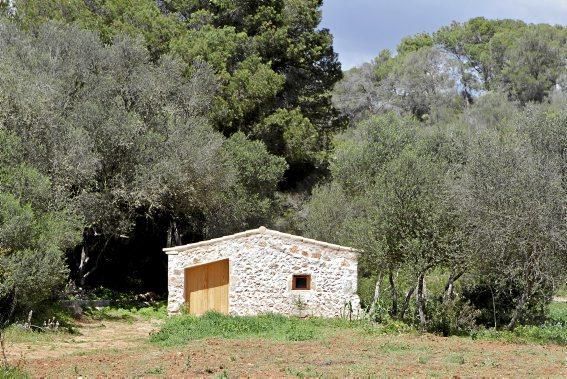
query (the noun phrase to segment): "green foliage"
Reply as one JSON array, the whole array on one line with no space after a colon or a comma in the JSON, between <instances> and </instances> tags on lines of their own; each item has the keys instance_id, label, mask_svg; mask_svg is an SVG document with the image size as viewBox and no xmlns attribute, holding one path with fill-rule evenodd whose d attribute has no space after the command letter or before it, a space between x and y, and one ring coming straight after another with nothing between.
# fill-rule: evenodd
<instances>
[{"instance_id":1,"label":"green foliage","mask_svg":"<svg viewBox=\"0 0 567 379\"><path fill-rule=\"evenodd\" d=\"M463 23L455 22L440 29L431 35L423 33L403 38L397 49L398 54L394 56L387 50L383 51L373 60L347 72L344 77L334 88L333 103L353 120L360 120L370 116L394 110L401 114L410 114L427 123L452 121L469 105L482 100L482 96L488 91L500 91L508 99L524 105L530 102L542 102L551 98L559 86L565 88L566 69L564 59L567 53L567 27L542 24L535 25L513 20L489 20L479 16Z\"/></svg>"},{"instance_id":2,"label":"green foliage","mask_svg":"<svg viewBox=\"0 0 567 379\"><path fill-rule=\"evenodd\" d=\"M80 237L81 220L71 209L61 206L50 192L51 184L49 179L25 163L21 155L21 142L15 135L0 128L0 160L3 164L0 170L0 302L2 306L0 313L0 322L4 322L12 316L14 309L23 308L29 309L53 295L53 291L62 285L66 279L68 270L64 260L64 250L76 244Z\"/></svg>"},{"instance_id":3,"label":"green foliage","mask_svg":"<svg viewBox=\"0 0 567 379\"><path fill-rule=\"evenodd\" d=\"M564 190L561 185L561 174L554 162L542 159L525 140L512 131L503 131L507 138L500 138L490 132L481 134L471 149L470 157L455 190L459 200L459 207L463 213L464 226L469 235L468 244L473 255L479 257L471 262L472 268L476 269L499 291L511 293L517 288L517 293L512 300L514 311L510 315L510 327L521 317L530 318L529 312L522 312L527 308L538 308L533 298L546 299L553 278L560 279L564 274L560 268L565 264L563 245L563 214ZM483 253L488 250L492 253L487 256Z\"/></svg>"},{"instance_id":4,"label":"green foliage","mask_svg":"<svg viewBox=\"0 0 567 379\"><path fill-rule=\"evenodd\" d=\"M420 33L413 36L404 37L399 44L396 49L398 54L402 55L418 51L422 49L422 48L431 47L434 45L434 41L430 34L424 33Z\"/></svg>"},{"instance_id":5,"label":"green foliage","mask_svg":"<svg viewBox=\"0 0 567 379\"><path fill-rule=\"evenodd\" d=\"M375 60L342 75L329 30L319 29L321 0L166 1L140 0L55 1L20 0L15 14L0 22L0 308L5 312L14 302L23 309L41 305L68 277L65 252L74 278L83 287L107 263L123 259L129 270L142 277L140 266L162 267L160 259L138 246L147 241L170 246L271 223L282 208L295 228L304 214L303 227L309 236L360 248L360 293L374 319L396 325L405 322L448 335L475 329L477 323L513 328L516 324L541 324L557 283L565 283L565 216L567 117L565 102L567 29L563 26L529 25L519 21L478 18L402 39L395 55L384 49ZM201 319L183 317L167 323L161 335L164 341L219 336L271 335L275 338L293 340L317 338L318 321L298 322L273 316L257 318L228 318L210 314ZM558 339L561 332L546 323L545 330L519 330L527 339ZM328 168L331 177L315 186L305 210L293 214L314 183ZM137 309L101 310L99 317L129 318ZM338 136L346 116L355 122ZM278 194L280 188L296 188L300 193ZM164 313L162 308L147 312L149 317ZM130 249L139 254L133 259L123 252Z\"/></svg>"},{"instance_id":6,"label":"green foliage","mask_svg":"<svg viewBox=\"0 0 567 379\"><path fill-rule=\"evenodd\" d=\"M111 45L105 45L94 33L71 27L48 23L37 26L34 34L19 30L14 24L4 23L0 29L0 44L3 50L0 67L6 73L0 87L8 96L0 97L1 142L6 145L5 164L0 171L2 189L19 198L3 197L3 218L2 239L21 249L27 248L15 238L42 245L49 255L41 258L59 264L56 270L43 276L59 281L66 276L60 245L70 249L76 246L78 229L84 229L82 256L70 260L79 285L84 285L87 277L99 266L99 258L110 242L133 236L140 219L145 219L161 240L168 230L173 243L228 233L268 223L272 217L275 191L287 167L284 159L270 154L262 142L249 140L240 132L228 139L211 127L208 119L217 84L211 66L196 62L186 74L186 63L167 55L155 61L140 41L116 35ZM238 64L245 71L261 62L251 58ZM56 202L44 216L38 216L50 203L48 198ZM249 84L259 90L263 90L247 75ZM34 275L26 275L27 284L32 284Z\"/></svg>"},{"instance_id":7,"label":"green foliage","mask_svg":"<svg viewBox=\"0 0 567 379\"><path fill-rule=\"evenodd\" d=\"M564 230L564 155L563 131L565 127L564 101L559 98L549 105L529 106L522 110L498 94L490 94L483 97L452 124L417 127L414 123L391 114L366 119L336 138L331 168L332 180L315 190L307 206L305 229L311 236L360 248L361 295L375 319L400 318L447 335L465 333L476 328L478 323L513 328L517 323L534 324L544 321L554 283L562 283L565 277ZM421 282L427 282L427 299L420 299Z\"/></svg>"},{"instance_id":8,"label":"green foliage","mask_svg":"<svg viewBox=\"0 0 567 379\"><path fill-rule=\"evenodd\" d=\"M476 80L474 76L478 76L480 86L486 89L503 89L511 99L515 99L522 102L535 101L541 102L553 88L565 70L565 66L561 59L565 56L567 35L567 30L564 26L536 25L528 25L520 21L508 20L490 20L480 17L461 23L454 23L449 26L441 28L434 36L434 40L463 64L463 74L467 76L465 81L467 85ZM471 84L473 92L477 85Z\"/></svg>"},{"instance_id":9,"label":"green foliage","mask_svg":"<svg viewBox=\"0 0 567 379\"><path fill-rule=\"evenodd\" d=\"M262 123L255 128L253 134L260 139L266 142L268 147L272 153L286 157L288 162L297 163L304 163L322 161L322 156L319 154L320 148L316 129L309 119L303 116L301 112L297 109L289 111L282 109L264 119Z\"/></svg>"},{"instance_id":10,"label":"green foliage","mask_svg":"<svg viewBox=\"0 0 567 379\"><path fill-rule=\"evenodd\" d=\"M282 110L299 113L306 121L300 125L302 129L293 131L293 137L285 138L280 132L278 144L289 144L294 154L286 157L291 164L301 150L320 152L328 149L328 133L342 126L341 121L330 102L330 89L341 77L340 65L332 46L332 37L327 29L317 29L321 19L321 0L271 0L260 3L251 0L242 2L180 1L156 2L152 0L106 0L91 2L74 0L62 3L55 1L22 0L18 3L17 22L27 28L33 29L49 20L76 24L99 33L104 43L112 43L117 36L142 36L152 60L156 61L168 54L178 56L185 64L185 72L191 74L195 62L206 61L214 70L219 86L213 100L212 117L216 129L228 135L240 131L250 135L256 125L263 125L266 118ZM316 162L318 157L303 154L300 158ZM299 137L308 135L304 145Z\"/></svg>"},{"instance_id":11,"label":"green foliage","mask_svg":"<svg viewBox=\"0 0 567 379\"><path fill-rule=\"evenodd\" d=\"M443 336L458 335L468 335L475 332L478 328L477 322L480 311L464 300L460 299L453 299L446 301L440 301L436 299L429 299L427 306L429 314L429 323L427 327L431 332L443 334Z\"/></svg>"}]
</instances>

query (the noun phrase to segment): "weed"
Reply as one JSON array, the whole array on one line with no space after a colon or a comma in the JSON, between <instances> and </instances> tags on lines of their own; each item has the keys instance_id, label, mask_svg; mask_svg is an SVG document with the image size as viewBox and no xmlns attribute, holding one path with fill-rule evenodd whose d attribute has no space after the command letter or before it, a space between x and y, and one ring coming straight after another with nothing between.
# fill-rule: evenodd
<instances>
[{"instance_id":1,"label":"weed","mask_svg":"<svg viewBox=\"0 0 567 379\"><path fill-rule=\"evenodd\" d=\"M20 379L29 378L30 376L24 371L21 368L12 366L4 367L6 366L0 366L0 378L3 379Z\"/></svg>"},{"instance_id":2,"label":"weed","mask_svg":"<svg viewBox=\"0 0 567 379\"><path fill-rule=\"evenodd\" d=\"M292 341L304 341L313 339L315 332L313 328L303 324L292 323L287 330L285 335L287 340Z\"/></svg>"},{"instance_id":3,"label":"weed","mask_svg":"<svg viewBox=\"0 0 567 379\"><path fill-rule=\"evenodd\" d=\"M462 365L465 364L465 358L460 354L450 354L446 359L447 362L450 363Z\"/></svg>"},{"instance_id":4,"label":"weed","mask_svg":"<svg viewBox=\"0 0 567 379\"><path fill-rule=\"evenodd\" d=\"M567 325L561 322L553 323L548 323L538 326L517 326L514 330L510 331L489 329L480 331L474 334L473 338L492 340L499 340L514 343L528 343L551 344L567 345Z\"/></svg>"},{"instance_id":5,"label":"weed","mask_svg":"<svg viewBox=\"0 0 567 379\"><path fill-rule=\"evenodd\" d=\"M306 369L300 370L292 368L286 368L285 371L286 374L300 378L316 378L324 376L311 367L307 367Z\"/></svg>"},{"instance_id":6,"label":"weed","mask_svg":"<svg viewBox=\"0 0 567 379\"><path fill-rule=\"evenodd\" d=\"M185 360L184 367L184 371L186 371L190 369L192 365L192 363L191 356L187 356Z\"/></svg>"},{"instance_id":7,"label":"weed","mask_svg":"<svg viewBox=\"0 0 567 379\"><path fill-rule=\"evenodd\" d=\"M404 343L400 343L392 342L388 341L380 345L380 347L379 347L382 352L391 353L401 352L406 351L410 349L409 345Z\"/></svg>"},{"instance_id":8,"label":"weed","mask_svg":"<svg viewBox=\"0 0 567 379\"><path fill-rule=\"evenodd\" d=\"M150 375L159 375L164 373L164 369L162 366L159 366L146 370L145 374Z\"/></svg>"},{"instance_id":9,"label":"weed","mask_svg":"<svg viewBox=\"0 0 567 379\"><path fill-rule=\"evenodd\" d=\"M567 327L567 302L552 302L549 306L549 316L550 322L555 323L563 323Z\"/></svg>"},{"instance_id":10,"label":"weed","mask_svg":"<svg viewBox=\"0 0 567 379\"><path fill-rule=\"evenodd\" d=\"M160 302L153 306L143 307L120 308L109 306L111 307L105 307L98 309L90 309L85 312L88 317L97 320L121 320L131 322L139 318L146 319L165 319L167 316L166 306L165 302Z\"/></svg>"},{"instance_id":11,"label":"weed","mask_svg":"<svg viewBox=\"0 0 567 379\"><path fill-rule=\"evenodd\" d=\"M487 357L482 363L483 366L490 367L499 367L500 365L497 361L490 357Z\"/></svg>"}]
</instances>

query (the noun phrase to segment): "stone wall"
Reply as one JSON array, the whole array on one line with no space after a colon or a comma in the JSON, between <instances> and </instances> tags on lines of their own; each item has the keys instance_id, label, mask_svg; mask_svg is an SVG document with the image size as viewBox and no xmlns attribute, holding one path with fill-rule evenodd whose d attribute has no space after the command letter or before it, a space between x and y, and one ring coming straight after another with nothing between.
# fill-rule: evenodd
<instances>
[{"instance_id":1,"label":"stone wall","mask_svg":"<svg viewBox=\"0 0 567 379\"><path fill-rule=\"evenodd\" d=\"M359 299L357 295L357 253L346 248L338 249L328 244L315 244L299 238L288 238L283 233L263 231L263 232L232 238L221 239L217 242L188 245L186 250L168 252L168 312L177 313L184 304L184 274L185 268L229 258L229 313L235 315L252 315L270 312L297 316L301 311L297 305L298 298L305 304L304 315L312 315L326 317L334 317L343 314L345 305L350 302L356 315L359 309ZM292 275L311 275L311 290L292 290Z\"/></svg>"}]
</instances>

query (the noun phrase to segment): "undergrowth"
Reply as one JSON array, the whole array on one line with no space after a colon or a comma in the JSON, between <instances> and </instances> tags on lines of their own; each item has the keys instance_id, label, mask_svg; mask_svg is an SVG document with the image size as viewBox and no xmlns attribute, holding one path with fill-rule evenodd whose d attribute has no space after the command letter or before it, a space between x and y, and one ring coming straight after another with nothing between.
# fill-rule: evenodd
<instances>
[{"instance_id":1,"label":"undergrowth","mask_svg":"<svg viewBox=\"0 0 567 379\"><path fill-rule=\"evenodd\" d=\"M544 323L540 325L531 325L517 326L513 331L496 330L492 329L482 330L472 334L473 338L487 339L492 340L498 340L515 343L530 343L547 344L552 343L562 345L567 345L567 303L554 302L550 304L548 320Z\"/></svg>"},{"instance_id":2,"label":"undergrowth","mask_svg":"<svg viewBox=\"0 0 567 379\"><path fill-rule=\"evenodd\" d=\"M379 323L363 320L349 321L345 319L332 319L312 318L304 319L273 314L268 314L257 316L228 316L213 312L209 312L200 317L189 315L183 315L172 317L166 320L160 331L151 336L152 342L167 346L184 344L190 341L208 338L225 338L229 339L248 338L259 338L286 341L301 341L319 339L333 335L336 331L349 329L357 331L362 335L413 333L418 333L414 327L403 322L390 319L386 319ZM567 345L567 303L553 303L550 308L550 315L548 321L541 325L535 325L519 326L512 331L488 329L477 329L469 335L474 339L497 340L518 343L554 344Z\"/></svg>"},{"instance_id":3,"label":"undergrowth","mask_svg":"<svg viewBox=\"0 0 567 379\"><path fill-rule=\"evenodd\" d=\"M31 377L24 371L18 367L10 366L7 367L0 365L0 379L26 379Z\"/></svg>"},{"instance_id":4,"label":"undergrowth","mask_svg":"<svg viewBox=\"0 0 567 379\"><path fill-rule=\"evenodd\" d=\"M504 341L514 343L526 343L549 344L567 345L567 326L558 324L546 324L538 326L519 326L511 331L489 329L478 331L472 335L473 338Z\"/></svg>"},{"instance_id":5,"label":"undergrowth","mask_svg":"<svg viewBox=\"0 0 567 379\"><path fill-rule=\"evenodd\" d=\"M182 315L168 319L159 332L151 335L151 341L163 345L176 345L183 344L189 341L213 337L233 339L244 338L260 338L285 341L302 341L323 338L338 330L345 329L357 329L369 332L375 327L367 321L350 321L343 319L329 319L315 318L303 319L273 314L268 314L256 316L228 316L213 312L208 312L202 316Z\"/></svg>"},{"instance_id":6,"label":"undergrowth","mask_svg":"<svg viewBox=\"0 0 567 379\"><path fill-rule=\"evenodd\" d=\"M98 309L94 308L85 310L85 316L94 320L120 320L129 322L133 322L137 319L163 319L167 318L166 301L160 301L151 306L140 307L136 306L128 307L114 307L116 306L103 307Z\"/></svg>"}]
</instances>

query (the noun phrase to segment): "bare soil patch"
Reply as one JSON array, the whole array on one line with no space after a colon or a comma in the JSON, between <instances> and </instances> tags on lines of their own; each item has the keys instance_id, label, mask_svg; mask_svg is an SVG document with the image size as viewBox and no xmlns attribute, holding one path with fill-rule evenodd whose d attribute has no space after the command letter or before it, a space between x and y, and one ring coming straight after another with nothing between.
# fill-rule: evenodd
<instances>
[{"instance_id":1,"label":"bare soil patch","mask_svg":"<svg viewBox=\"0 0 567 379\"><path fill-rule=\"evenodd\" d=\"M148 342L148 334L160 327L157 322L139 320L132 323L120 321L107 321L80 325L80 335L61 336L50 341L10 344L9 349L10 359L14 362L21 360L23 369L35 377L130 377L137 376L212 377L226 374L231 377L346 377L361 377L377 375L416 376L567 376L567 349L554 345L527 345L487 341L479 341L458 337L445 338L431 335L381 335L367 336L355 331L343 330L326 339L300 342L283 342L254 339L239 340L211 339L195 341L180 347L161 347Z\"/></svg>"}]
</instances>

